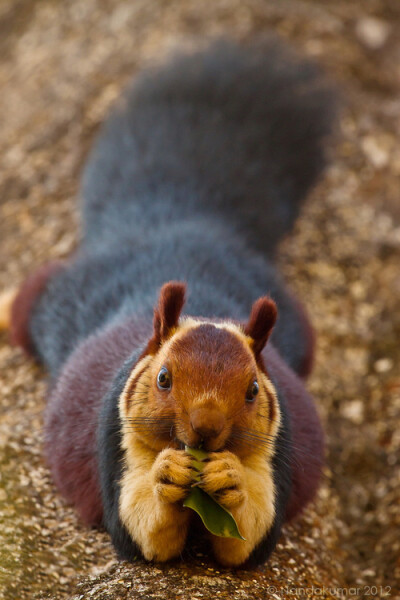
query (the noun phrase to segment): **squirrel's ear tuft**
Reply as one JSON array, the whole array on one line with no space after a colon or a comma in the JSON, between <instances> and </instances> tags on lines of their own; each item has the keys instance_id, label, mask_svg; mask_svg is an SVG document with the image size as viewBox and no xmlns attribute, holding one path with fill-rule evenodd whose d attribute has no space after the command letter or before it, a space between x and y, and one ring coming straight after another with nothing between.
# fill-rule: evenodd
<instances>
[{"instance_id":1,"label":"squirrel's ear tuft","mask_svg":"<svg viewBox=\"0 0 400 600\"><path fill-rule=\"evenodd\" d=\"M253 342L252 349L257 359L266 344L277 319L277 308L275 303L270 297L261 297L253 304L248 323L247 324L244 329L246 335L252 338Z\"/></svg>"},{"instance_id":2,"label":"squirrel's ear tuft","mask_svg":"<svg viewBox=\"0 0 400 600\"><path fill-rule=\"evenodd\" d=\"M162 286L159 297L158 304L154 312L154 341L158 346L169 337L171 330L177 326L182 309L185 302L186 284L175 281L170 281Z\"/></svg>"}]
</instances>

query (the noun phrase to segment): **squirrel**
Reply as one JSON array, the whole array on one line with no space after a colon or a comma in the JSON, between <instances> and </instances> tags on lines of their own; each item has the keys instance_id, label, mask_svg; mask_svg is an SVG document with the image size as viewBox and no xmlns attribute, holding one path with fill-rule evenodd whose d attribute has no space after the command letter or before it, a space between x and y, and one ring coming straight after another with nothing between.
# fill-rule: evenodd
<instances>
[{"instance_id":1,"label":"squirrel","mask_svg":"<svg viewBox=\"0 0 400 600\"><path fill-rule=\"evenodd\" d=\"M291 230L306 196L322 173L327 161L327 143L333 131L336 112L335 94L319 69L273 36L245 43L219 38L200 50L180 52L137 75L104 124L85 168L81 192L82 237L79 249L69 261L45 264L25 281L14 298L8 295L1 321L10 328L12 341L45 366L51 377L45 415L45 456L57 487L88 525L104 525L120 559L133 560L138 554L148 560L167 561L181 555L197 516L182 504L193 483L192 458L183 447L203 447L209 453L199 485L234 515L245 541L208 534L215 560L227 567L264 563L276 546L283 524L295 517L316 494L323 464L323 433L314 403L304 385L313 363L314 333L303 307L286 286L278 272L275 262L277 243Z\"/></svg>"}]
</instances>

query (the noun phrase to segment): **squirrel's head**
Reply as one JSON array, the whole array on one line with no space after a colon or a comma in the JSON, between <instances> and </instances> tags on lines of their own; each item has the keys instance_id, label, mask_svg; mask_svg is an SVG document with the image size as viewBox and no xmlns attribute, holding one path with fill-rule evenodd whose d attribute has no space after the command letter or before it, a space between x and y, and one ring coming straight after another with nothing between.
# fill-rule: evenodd
<instances>
[{"instance_id":1,"label":"squirrel's head","mask_svg":"<svg viewBox=\"0 0 400 600\"><path fill-rule=\"evenodd\" d=\"M230 450L240 455L245 455L257 449L267 455L272 454L274 440L280 423L280 412L274 388L268 376L261 353L276 321L277 311L275 303L268 297L260 298L254 303L247 324L242 325L227 321L212 321L181 316L186 288L182 282L168 282L162 287L157 307L154 312L154 331L146 349L130 375L120 399L120 413L127 437L138 440L158 451L166 447L201 446L207 451Z\"/></svg>"}]
</instances>

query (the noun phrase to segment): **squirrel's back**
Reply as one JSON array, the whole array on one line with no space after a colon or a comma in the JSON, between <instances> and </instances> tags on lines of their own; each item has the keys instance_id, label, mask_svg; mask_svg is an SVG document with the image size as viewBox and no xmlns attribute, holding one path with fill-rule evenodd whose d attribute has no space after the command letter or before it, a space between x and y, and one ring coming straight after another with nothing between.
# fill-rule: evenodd
<instances>
[{"instance_id":1,"label":"squirrel's back","mask_svg":"<svg viewBox=\"0 0 400 600\"><path fill-rule=\"evenodd\" d=\"M85 242L91 248L116 241L155 234L166 225L201 216L212 215L214 220L221 219L244 237L249 245L270 253L285 232L290 229L298 213L300 203L325 166L325 140L331 132L334 103L331 89L315 65L298 57L274 36L243 46L227 40L218 40L202 51L177 55L162 66L144 71L137 78L104 127L86 170L83 187Z\"/></svg>"}]
</instances>

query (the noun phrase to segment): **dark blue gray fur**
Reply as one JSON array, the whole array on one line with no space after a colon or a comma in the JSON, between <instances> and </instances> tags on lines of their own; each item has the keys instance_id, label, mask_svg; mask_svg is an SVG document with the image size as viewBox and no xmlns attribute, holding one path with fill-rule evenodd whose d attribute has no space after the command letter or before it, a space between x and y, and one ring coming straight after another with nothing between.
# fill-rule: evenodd
<instances>
[{"instance_id":1,"label":"dark blue gray fur","mask_svg":"<svg viewBox=\"0 0 400 600\"><path fill-rule=\"evenodd\" d=\"M272 262L277 243L292 226L304 197L320 175L325 163L325 140L331 132L333 108L332 92L314 65L298 59L277 40L269 39L242 47L226 40L215 42L205 51L172 58L167 64L139 74L104 126L86 167L82 185L83 237L80 252L72 264L51 280L36 307L31 323L31 332L37 354L55 376L69 355L91 332L132 314L150 318L161 285L171 279L187 281L189 295L185 313L199 316L247 319L253 300L269 293L278 305L279 319L273 335L273 342L289 365L297 371L304 355L304 336L295 306Z\"/></svg>"}]
</instances>

